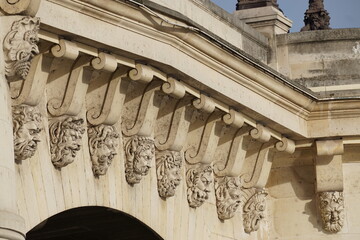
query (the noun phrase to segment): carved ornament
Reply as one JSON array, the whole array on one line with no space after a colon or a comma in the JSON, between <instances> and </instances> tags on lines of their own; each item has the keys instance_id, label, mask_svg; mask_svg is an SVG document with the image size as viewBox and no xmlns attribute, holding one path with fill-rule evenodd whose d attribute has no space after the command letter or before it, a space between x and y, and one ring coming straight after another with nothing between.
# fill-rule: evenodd
<instances>
[{"instance_id":1,"label":"carved ornament","mask_svg":"<svg viewBox=\"0 0 360 240\"><path fill-rule=\"evenodd\" d=\"M160 151L162 152L157 152L156 157L156 168L157 178L158 192L161 198L165 198L174 196L176 188L180 183L181 179L181 175L182 157L181 153L176 151Z\"/></svg>"},{"instance_id":2,"label":"carved ornament","mask_svg":"<svg viewBox=\"0 0 360 240\"><path fill-rule=\"evenodd\" d=\"M39 54L39 50L37 44L39 40L38 35L39 28L40 24L40 18L25 17L20 20L14 22L9 33L6 36L4 40L4 46L3 46L5 61L5 73L7 77L13 77L16 75L20 77L21 79L25 79L29 72L32 58L36 55Z\"/></svg>"},{"instance_id":3,"label":"carved ornament","mask_svg":"<svg viewBox=\"0 0 360 240\"><path fill-rule=\"evenodd\" d=\"M14 146L15 160L18 161L24 160L32 157L35 153L37 149L37 145L40 141L41 123L41 116L37 108L25 105L19 105L13 107L12 111L13 117L13 124Z\"/></svg>"},{"instance_id":4,"label":"carved ornament","mask_svg":"<svg viewBox=\"0 0 360 240\"><path fill-rule=\"evenodd\" d=\"M259 191L254 188L250 189L244 189L243 191L243 195L245 199L243 209L243 220L244 230L246 233L250 233L258 230L261 222L265 217L266 201L267 192L263 191L264 190Z\"/></svg>"},{"instance_id":5,"label":"carved ornament","mask_svg":"<svg viewBox=\"0 0 360 240\"><path fill-rule=\"evenodd\" d=\"M215 177L215 191L217 211L219 219L223 220L232 218L235 214L236 211L240 205L241 201L241 182L239 177L230 177L224 176L226 177Z\"/></svg>"},{"instance_id":6,"label":"carved ornament","mask_svg":"<svg viewBox=\"0 0 360 240\"><path fill-rule=\"evenodd\" d=\"M104 175L106 174L107 170L111 164L113 159L116 154L116 149L119 144L119 135L116 130L115 127L107 125L100 125L96 126L88 127L89 147L92 164L92 169L95 176Z\"/></svg>"},{"instance_id":7,"label":"carved ornament","mask_svg":"<svg viewBox=\"0 0 360 240\"><path fill-rule=\"evenodd\" d=\"M331 192L322 192L318 193L319 208L323 224L323 228L327 231L332 233L336 233L340 231L344 224L344 203L343 192L337 191Z\"/></svg>"},{"instance_id":8,"label":"carved ornament","mask_svg":"<svg viewBox=\"0 0 360 240\"><path fill-rule=\"evenodd\" d=\"M185 157L186 161L190 164L198 164L196 163L208 164L213 161L213 157L217 147L219 139L222 133L223 125L220 121L221 119L222 113L218 111L214 111L216 112L211 113L207 119L205 125L203 132L201 135L200 143L198 149L193 146L186 150Z\"/></svg>"},{"instance_id":9,"label":"carved ornament","mask_svg":"<svg viewBox=\"0 0 360 240\"><path fill-rule=\"evenodd\" d=\"M199 166L193 166L188 169L186 173L187 191L187 196L188 202L190 207L195 208L200 206L208 199L210 190L210 185L213 180L212 172L213 170L211 165L201 165Z\"/></svg>"},{"instance_id":10,"label":"carved ornament","mask_svg":"<svg viewBox=\"0 0 360 240\"><path fill-rule=\"evenodd\" d=\"M34 16L37 12L38 11L41 0L3 0L1 1L0 2L0 7L5 13L10 15L21 14L25 15Z\"/></svg>"},{"instance_id":11,"label":"carved ornament","mask_svg":"<svg viewBox=\"0 0 360 240\"><path fill-rule=\"evenodd\" d=\"M299 31L307 31L320 30L331 29L330 26L330 17L328 12L324 9L324 5L323 0L309 0L309 7L306 11L305 13L304 20L305 26Z\"/></svg>"},{"instance_id":12,"label":"carved ornament","mask_svg":"<svg viewBox=\"0 0 360 240\"><path fill-rule=\"evenodd\" d=\"M49 130L50 138L50 144L51 160L54 166L59 169L66 166L74 161L77 153L80 150L82 137L85 131L84 125L84 121L82 118L74 117L67 117L62 119L54 119L50 124Z\"/></svg>"},{"instance_id":13,"label":"carved ornament","mask_svg":"<svg viewBox=\"0 0 360 240\"><path fill-rule=\"evenodd\" d=\"M139 136L134 136L126 143L125 148L126 157L125 168L125 176L128 183L132 185L140 182L143 176L147 175L151 167L152 163L155 159L155 151L154 142L153 138L149 137Z\"/></svg>"}]
</instances>

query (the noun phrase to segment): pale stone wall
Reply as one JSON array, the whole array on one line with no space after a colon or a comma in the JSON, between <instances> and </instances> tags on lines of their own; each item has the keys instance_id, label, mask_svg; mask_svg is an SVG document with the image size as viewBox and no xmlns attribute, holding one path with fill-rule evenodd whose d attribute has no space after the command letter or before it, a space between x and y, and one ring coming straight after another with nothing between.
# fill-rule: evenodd
<instances>
[{"instance_id":1,"label":"pale stone wall","mask_svg":"<svg viewBox=\"0 0 360 240\"><path fill-rule=\"evenodd\" d=\"M291 79L319 93L321 97L333 97L356 96L360 93L359 88L360 76L358 68L360 61L360 29L333 29L335 30L315 31L277 35L279 66L279 71L286 75Z\"/></svg>"},{"instance_id":2,"label":"pale stone wall","mask_svg":"<svg viewBox=\"0 0 360 240\"><path fill-rule=\"evenodd\" d=\"M318 210L315 194L316 177L314 163L314 154L312 149L305 149L300 151L296 151L293 155L283 154L278 154L275 159L270 178L267 185L270 197L269 201L270 231L271 239L288 240L292 240L309 239L313 240L338 239L347 239L352 240L359 239L360 235L359 220L360 209L358 206L358 202L360 191L359 186L360 177L358 173L360 170L359 162L360 152L357 147L347 147L343 158L344 192L345 217L343 230L336 234L330 234L323 230L320 214ZM329 175L333 174L329 171Z\"/></svg>"}]
</instances>

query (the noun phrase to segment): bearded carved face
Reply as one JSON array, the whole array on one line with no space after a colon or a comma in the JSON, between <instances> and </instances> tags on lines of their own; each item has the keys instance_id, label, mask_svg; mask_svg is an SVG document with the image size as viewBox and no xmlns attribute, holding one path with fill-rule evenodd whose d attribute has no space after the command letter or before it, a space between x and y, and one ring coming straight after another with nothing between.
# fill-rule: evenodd
<instances>
[{"instance_id":1,"label":"bearded carved face","mask_svg":"<svg viewBox=\"0 0 360 240\"><path fill-rule=\"evenodd\" d=\"M118 145L119 134L118 134L113 126L102 125L98 125L88 129L90 154L92 162L92 169L95 176L104 175L106 174L107 170L116 154L116 150L115 150Z\"/></svg>"},{"instance_id":2,"label":"bearded carved face","mask_svg":"<svg viewBox=\"0 0 360 240\"><path fill-rule=\"evenodd\" d=\"M30 158L35 154L37 147L38 142L40 142L40 134L41 130L40 126L41 122L41 116L37 109L33 107L24 105L18 106L13 106L13 124L14 146L15 160L18 161L24 160Z\"/></svg>"},{"instance_id":3,"label":"bearded carved face","mask_svg":"<svg viewBox=\"0 0 360 240\"><path fill-rule=\"evenodd\" d=\"M11 77L15 75L19 76L23 79L25 79L29 71L31 63L31 59L36 55L39 54L39 50L37 44L39 40L38 35L39 28L40 24L40 19L38 18L24 17L23 19L14 22L12 26L11 31L6 35L4 43L4 47L6 67L6 76Z\"/></svg>"},{"instance_id":4,"label":"bearded carved face","mask_svg":"<svg viewBox=\"0 0 360 240\"><path fill-rule=\"evenodd\" d=\"M257 192L255 189L255 194L248 199L243 208L243 215L244 229L246 233L249 233L253 231L257 231L259 228L261 220L265 218L266 201L265 201L267 194L265 191L261 191Z\"/></svg>"},{"instance_id":5,"label":"bearded carved face","mask_svg":"<svg viewBox=\"0 0 360 240\"><path fill-rule=\"evenodd\" d=\"M164 198L174 196L176 187L180 184L181 178L180 172L182 163L182 158L180 152L172 151L164 151L158 153L156 157L156 163L158 183L158 191L160 196Z\"/></svg>"},{"instance_id":6,"label":"bearded carved face","mask_svg":"<svg viewBox=\"0 0 360 240\"><path fill-rule=\"evenodd\" d=\"M213 177L212 176L212 167L209 165L205 165L207 166L193 167L188 170L186 175L187 179L188 190L187 191L187 197L189 204L189 206L195 208L201 206L204 202L204 201L208 199L208 195L210 191L210 185L212 181Z\"/></svg>"},{"instance_id":7,"label":"bearded carved face","mask_svg":"<svg viewBox=\"0 0 360 240\"><path fill-rule=\"evenodd\" d=\"M145 137L135 136L129 140L125 147L126 158L125 169L125 174L128 184L136 184L140 182L143 176L147 175L151 167L151 163L155 157L155 153L154 140L149 137Z\"/></svg>"},{"instance_id":8,"label":"bearded carved face","mask_svg":"<svg viewBox=\"0 0 360 240\"><path fill-rule=\"evenodd\" d=\"M334 233L338 232L342 229L344 222L344 208L343 193L341 192L321 192L323 193L319 193L320 211L323 223L324 229L329 232L334 232Z\"/></svg>"},{"instance_id":9,"label":"bearded carved face","mask_svg":"<svg viewBox=\"0 0 360 240\"><path fill-rule=\"evenodd\" d=\"M51 124L49 130L51 143L50 141L51 158L53 165L57 168L61 168L66 166L74 161L76 154L81 148L81 144L82 136L85 131L83 126L84 120L80 118L74 117L69 117L63 120L56 120Z\"/></svg>"},{"instance_id":10,"label":"bearded carved face","mask_svg":"<svg viewBox=\"0 0 360 240\"><path fill-rule=\"evenodd\" d=\"M239 177L224 177L220 178L215 178L215 189L216 201L218 217L223 220L232 218L234 215L241 202L240 195L241 197L241 183Z\"/></svg>"}]
</instances>

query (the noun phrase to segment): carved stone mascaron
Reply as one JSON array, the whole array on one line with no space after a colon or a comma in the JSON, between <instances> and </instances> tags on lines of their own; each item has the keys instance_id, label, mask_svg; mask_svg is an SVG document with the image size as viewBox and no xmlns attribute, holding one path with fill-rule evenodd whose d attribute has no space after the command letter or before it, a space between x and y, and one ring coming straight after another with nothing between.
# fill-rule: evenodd
<instances>
[{"instance_id":1,"label":"carved stone mascaron","mask_svg":"<svg viewBox=\"0 0 360 240\"><path fill-rule=\"evenodd\" d=\"M92 169L95 176L105 175L113 159L116 154L116 148L118 147L119 135L116 130L113 126L103 125L98 125L96 126L92 126L88 128L89 146L90 153L92 164Z\"/></svg>"},{"instance_id":2,"label":"carved stone mascaron","mask_svg":"<svg viewBox=\"0 0 360 240\"><path fill-rule=\"evenodd\" d=\"M187 186L188 187L187 192L187 197L189 206L195 208L200 206L208 199L210 190L210 185L213 180L212 172L213 170L211 165L202 165L198 166L193 166L187 170L186 176Z\"/></svg>"},{"instance_id":3,"label":"carved stone mascaron","mask_svg":"<svg viewBox=\"0 0 360 240\"><path fill-rule=\"evenodd\" d=\"M35 154L37 147L37 143L40 142L41 122L41 116L39 112L36 107L24 105L13 106L12 112L13 116L13 124L14 146L15 160L18 161L24 160L30 158Z\"/></svg>"},{"instance_id":4,"label":"carved stone mascaron","mask_svg":"<svg viewBox=\"0 0 360 240\"><path fill-rule=\"evenodd\" d=\"M39 50L37 44L39 40L38 35L39 28L40 24L40 19L38 18L25 17L20 20L14 22L9 33L5 37L3 48L4 48L5 63L6 63L5 67L6 77L12 77L18 75L20 78L25 79L29 72L31 60L35 55L39 54Z\"/></svg>"},{"instance_id":5,"label":"carved stone mascaron","mask_svg":"<svg viewBox=\"0 0 360 240\"><path fill-rule=\"evenodd\" d=\"M344 203L343 192L335 191L333 192L324 192L318 193L318 197L320 212L323 224L324 229L329 232L334 233L339 232L342 228L344 224Z\"/></svg>"},{"instance_id":6,"label":"carved stone mascaron","mask_svg":"<svg viewBox=\"0 0 360 240\"><path fill-rule=\"evenodd\" d=\"M125 174L127 182L132 185L140 182L143 176L146 176L148 173L152 163L155 159L155 152L154 139L150 137L138 136L135 135L126 143L125 148L126 157L125 170Z\"/></svg>"},{"instance_id":7,"label":"carved stone mascaron","mask_svg":"<svg viewBox=\"0 0 360 240\"><path fill-rule=\"evenodd\" d=\"M259 230L260 222L265 218L266 200L267 193L264 191L260 191L253 189L245 190L245 191L249 191L254 193L253 194L245 203L243 207L243 219L244 229L246 233L248 233Z\"/></svg>"},{"instance_id":8,"label":"carved stone mascaron","mask_svg":"<svg viewBox=\"0 0 360 240\"><path fill-rule=\"evenodd\" d=\"M50 144L51 160L53 164L56 168L61 168L66 166L71 163L75 160L76 154L81 148L81 140L84 133L85 129L83 125L84 121L82 118L74 117L67 117L63 119L56 119L52 121L49 128L50 140Z\"/></svg>"},{"instance_id":9,"label":"carved stone mascaron","mask_svg":"<svg viewBox=\"0 0 360 240\"><path fill-rule=\"evenodd\" d=\"M233 217L241 202L241 182L239 177L229 177L225 176L220 178L215 178L215 191L217 211L219 219L226 220L224 219L229 219Z\"/></svg>"}]
</instances>

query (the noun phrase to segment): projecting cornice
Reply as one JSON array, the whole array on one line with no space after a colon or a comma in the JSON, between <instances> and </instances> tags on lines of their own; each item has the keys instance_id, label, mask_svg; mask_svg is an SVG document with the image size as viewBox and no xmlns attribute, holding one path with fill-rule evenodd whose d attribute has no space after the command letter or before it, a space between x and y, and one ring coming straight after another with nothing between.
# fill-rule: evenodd
<instances>
[{"instance_id":1,"label":"projecting cornice","mask_svg":"<svg viewBox=\"0 0 360 240\"><path fill-rule=\"evenodd\" d=\"M228 45L226 41L214 39L175 17L163 14L160 10L149 11L137 4L125 3L121 1L78 1L72 0L58 1L52 0L43 2L39 11L38 15L42 20L43 26L40 32L40 38L57 44L60 38L68 38L77 43L81 52L97 57L99 49L105 49L118 57L117 61L131 67L135 67L135 62L144 62L165 79L169 76L173 76L189 87L190 91L196 89L197 94L203 92L210 96L218 103L218 107L226 113L231 109L238 109L248 120L248 124L255 126L259 122L273 131L273 135L280 140L283 134L293 139L320 138L326 136L350 136L360 134L360 130L344 130L340 128L331 129L322 123L335 117L338 125L344 124L351 119L356 119L359 113L356 106L360 105L360 101L356 100L348 101L331 101L323 102L309 91L291 83L286 79L263 64L249 57L240 50ZM77 25L71 21L73 14L77 14Z\"/></svg>"}]
</instances>

